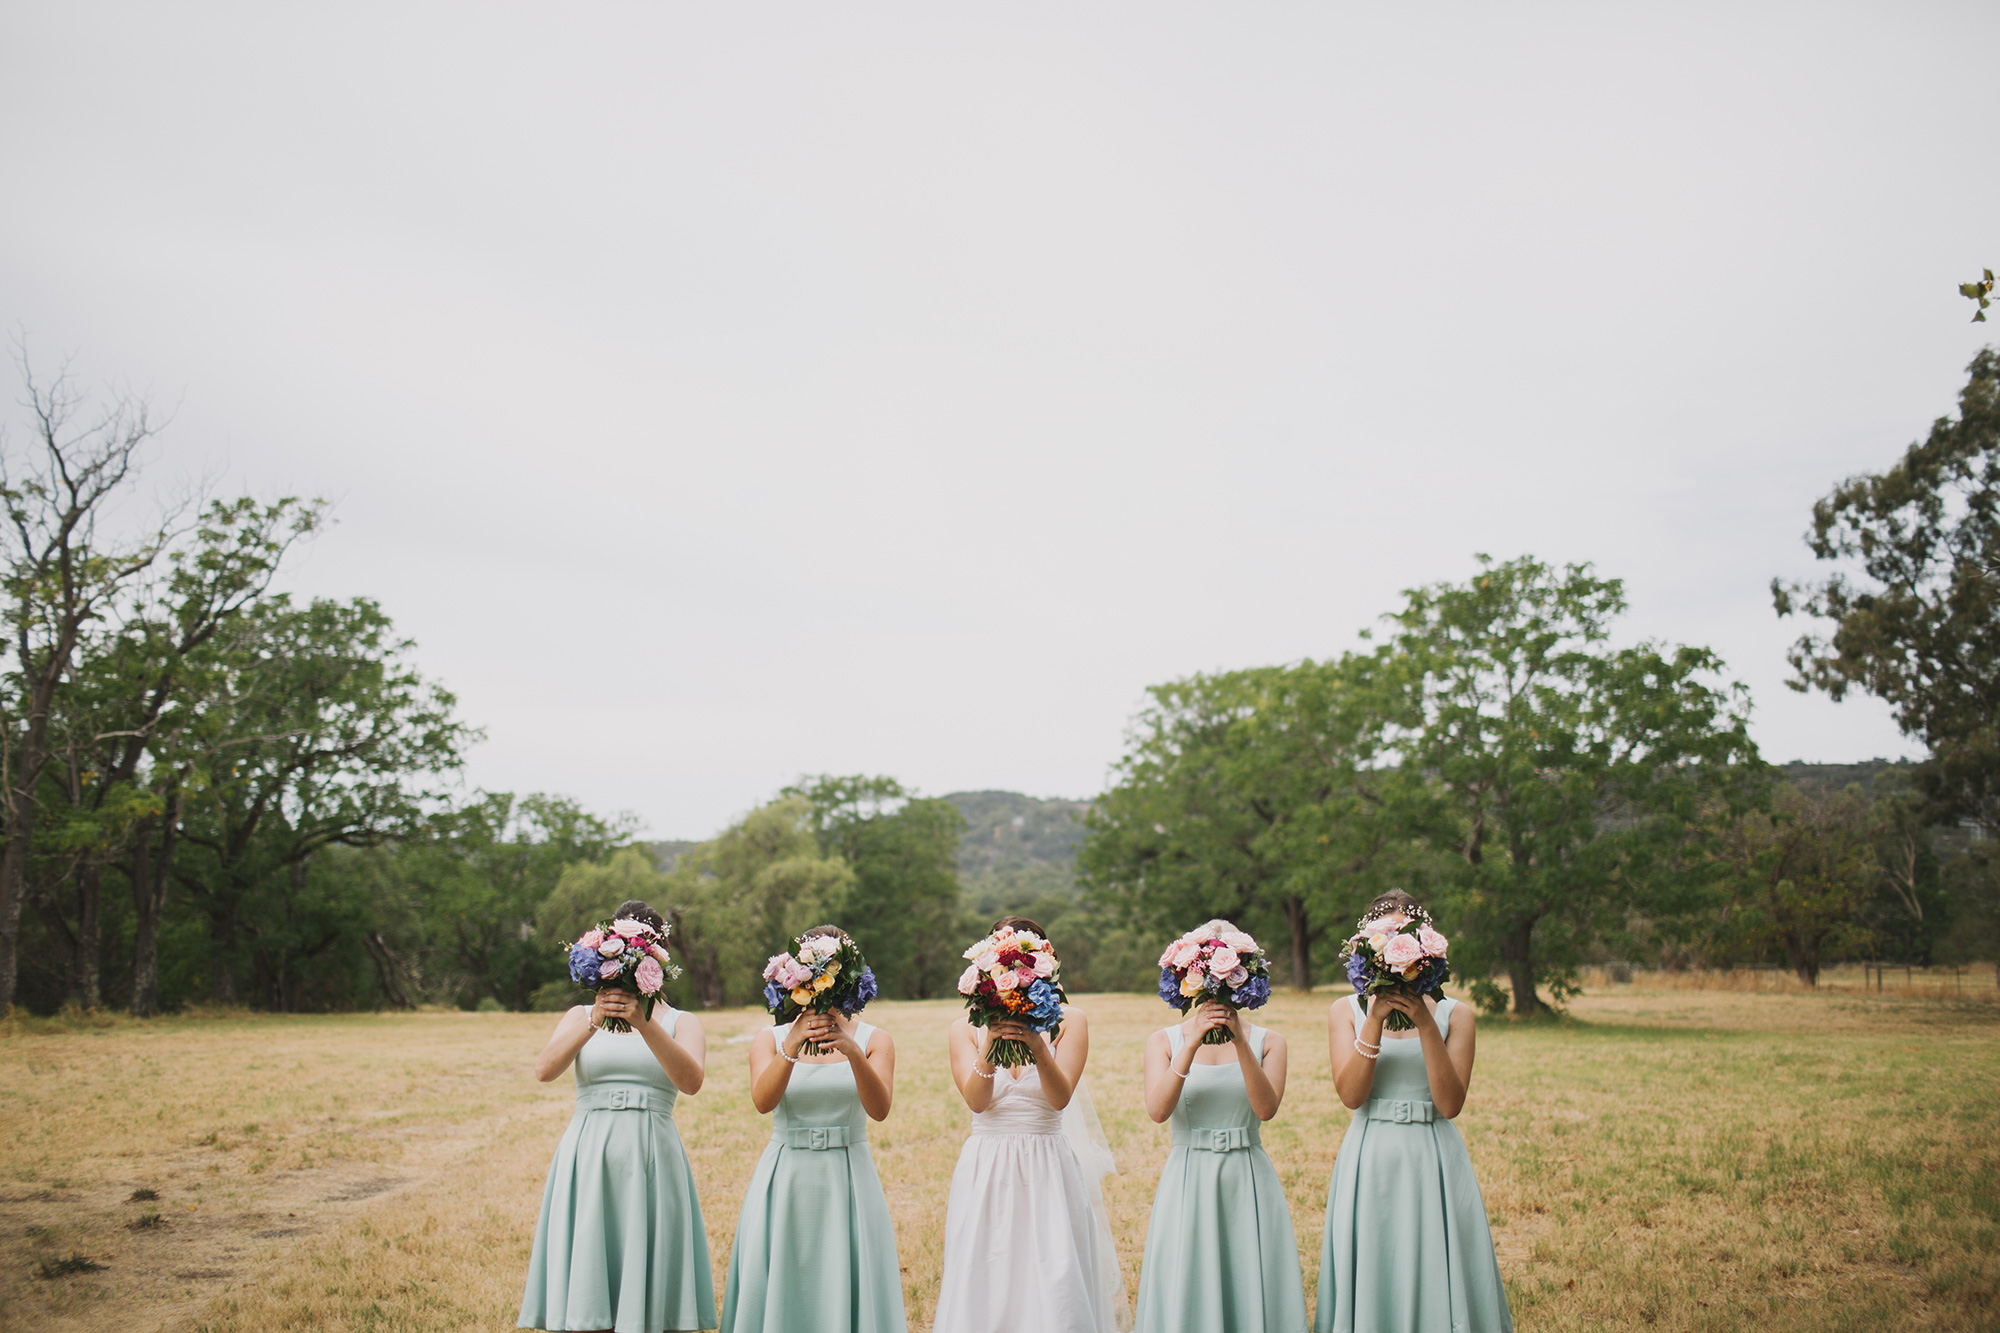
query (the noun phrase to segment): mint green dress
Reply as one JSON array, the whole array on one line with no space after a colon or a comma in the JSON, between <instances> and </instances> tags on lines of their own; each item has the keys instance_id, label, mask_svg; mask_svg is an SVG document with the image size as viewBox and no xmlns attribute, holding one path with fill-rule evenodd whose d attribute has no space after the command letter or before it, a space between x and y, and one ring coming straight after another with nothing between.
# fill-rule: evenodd
<instances>
[{"instance_id":1,"label":"mint green dress","mask_svg":"<svg viewBox=\"0 0 2000 1333\"><path fill-rule=\"evenodd\" d=\"M1135 1333L1305 1333L1307 1321L1296 1239L1283 1189L1261 1142L1261 1124L1250 1105L1240 1068L1234 1060L1222 1065L1193 1064L1171 1118L1172 1147L1162 1171L1149 1224L1139 1287ZM1250 1027L1247 1034L1253 1053L1262 1060L1267 1029ZM1178 1025L1168 1028L1170 1060L1179 1052L1184 1038Z\"/></svg>"},{"instance_id":2,"label":"mint green dress","mask_svg":"<svg viewBox=\"0 0 2000 1333\"><path fill-rule=\"evenodd\" d=\"M518 1322L519 1328L653 1333L716 1328L712 1271L703 1220L686 1153L672 1117L678 1093L640 1034L598 1031L585 1043L575 1059L576 1111L551 1161ZM662 1006L667 1033L676 1031L679 1012Z\"/></svg>"},{"instance_id":3,"label":"mint green dress","mask_svg":"<svg viewBox=\"0 0 2000 1333\"><path fill-rule=\"evenodd\" d=\"M773 1134L754 1171L741 1211L730 1260L721 1328L729 1333L906 1333L901 1272L889 1207L867 1143L868 1123L848 1061L827 1064L797 1063L791 1070L786 1091L773 1113ZM853 1033L864 1053L875 1028L857 1022ZM786 1028L773 1028L773 1040L781 1042Z\"/></svg>"},{"instance_id":4,"label":"mint green dress","mask_svg":"<svg viewBox=\"0 0 2000 1333\"><path fill-rule=\"evenodd\" d=\"M1513 1327L1484 1205L1464 1143L1453 1122L1435 1114L1420 1040L1385 1033L1375 1068L1371 1099L1356 1111L1339 1149L1330 1187L1323 1242L1315 1333L1509 1333ZM1457 1001L1446 998L1439 1002L1435 1019L1446 1036ZM1351 997L1357 1031L1366 1017L1357 997Z\"/></svg>"}]
</instances>

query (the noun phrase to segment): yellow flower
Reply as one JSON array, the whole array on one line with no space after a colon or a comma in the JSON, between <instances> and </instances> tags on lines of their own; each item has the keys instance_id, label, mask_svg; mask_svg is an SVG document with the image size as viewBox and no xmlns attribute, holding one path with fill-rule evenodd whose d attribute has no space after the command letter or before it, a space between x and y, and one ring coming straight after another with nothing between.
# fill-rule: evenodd
<instances>
[{"instance_id":1,"label":"yellow flower","mask_svg":"<svg viewBox=\"0 0 2000 1333\"><path fill-rule=\"evenodd\" d=\"M825 991L833 985L835 979L831 971L815 979L811 985L812 993L817 994Z\"/></svg>"},{"instance_id":2,"label":"yellow flower","mask_svg":"<svg viewBox=\"0 0 2000 1333\"><path fill-rule=\"evenodd\" d=\"M837 976L841 969L841 966L836 960L828 963L823 973L823 979L828 981Z\"/></svg>"},{"instance_id":3,"label":"yellow flower","mask_svg":"<svg viewBox=\"0 0 2000 1333\"><path fill-rule=\"evenodd\" d=\"M1203 979L1199 969L1191 969L1181 982L1180 991L1184 997L1192 997L1202 990Z\"/></svg>"},{"instance_id":4,"label":"yellow flower","mask_svg":"<svg viewBox=\"0 0 2000 1333\"><path fill-rule=\"evenodd\" d=\"M794 1003L802 1007L808 1005L813 997L813 992L807 988L802 987L792 990L790 997Z\"/></svg>"}]
</instances>

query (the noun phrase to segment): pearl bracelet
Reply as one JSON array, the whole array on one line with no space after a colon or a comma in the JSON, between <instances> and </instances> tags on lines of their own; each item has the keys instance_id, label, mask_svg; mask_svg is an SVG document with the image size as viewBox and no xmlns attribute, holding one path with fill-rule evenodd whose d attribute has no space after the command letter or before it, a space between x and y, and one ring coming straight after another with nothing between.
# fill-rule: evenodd
<instances>
[{"instance_id":1,"label":"pearl bracelet","mask_svg":"<svg viewBox=\"0 0 2000 1333\"><path fill-rule=\"evenodd\" d=\"M976 1063L972 1072L978 1076L990 1080L994 1079L998 1073L997 1068L990 1072L978 1070Z\"/></svg>"},{"instance_id":2,"label":"pearl bracelet","mask_svg":"<svg viewBox=\"0 0 2000 1333\"><path fill-rule=\"evenodd\" d=\"M1358 1038L1354 1041L1354 1048L1361 1056L1372 1061L1379 1058L1380 1051L1378 1046L1377 1051L1371 1052L1364 1047Z\"/></svg>"},{"instance_id":3,"label":"pearl bracelet","mask_svg":"<svg viewBox=\"0 0 2000 1333\"><path fill-rule=\"evenodd\" d=\"M1180 1072L1170 1061L1168 1070L1184 1081L1189 1077L1188 1074Z\"/></svg>"}]
</instances>

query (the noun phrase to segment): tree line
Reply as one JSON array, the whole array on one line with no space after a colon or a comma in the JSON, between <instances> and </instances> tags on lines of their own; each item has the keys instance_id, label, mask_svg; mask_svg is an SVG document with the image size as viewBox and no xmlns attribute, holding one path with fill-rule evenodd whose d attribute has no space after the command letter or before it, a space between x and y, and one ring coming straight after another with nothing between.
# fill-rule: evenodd
<instances>
[{"instance_id":1,"label":"tree line","mask_svg":"<svg viewBox=\"0 0 2000 1333\"><path fill-rule=\"evenodd\" d=\"M562 796L462 791L464 753L479 737L373 600L297 599L273 587L289 556L327 522L320 501L200 496L149 505L139 485L159 426L139 401L84 395L65 373L39 382L24 364L31 438L3 449L5 673L0 678L0 1005L122 1007L143 1015L198 1002L297 1010L437 1004L527 1010L571 1003L559 945L628 896L653 901L674 925L677 1004L754 1003L762 961L804 927L834 919L854 932L893 997L949 994L963 944L1003 912L1036 915L1060 941L1073 990L1151 988L1158 943L1206 916L1228 916L1267 941L1277 974L1303 986L1330 979L1348 923L1386 886L1428 898L1454 937L1454 966L1483 1002L1533 1013L1574 993L1582 965L1612 957L1696 967L1779 960L1810 982L1828 961L1863 956L1929 963L1990 954L2000 933L1994 834L2000 834L2000 542L2000 357L1975 359L1958 409L1884 473L1845 480L1815 507L1808 541L1826 576L1772 588L1776 610L1831 626L1793 648L1794 688L1884 697L1927 759L1847 788L1785 781L1748 738L1749 697L1704 647L1619 640L1623 585L1587 566L1481 558L1471 578L1409 590L1375 632L1336 657L1193 676L1153 687L1107 790L1090 802L1074 877L1046 864L968 884L959 873L960 808L878 775L804 777L707 842L662 850L626 815L599 815Z\"/></svg>"},{"instance_id":2,"label":"tree line","mask_svg":"<svg viewBox=\"0 0 2000 1333\"><path fill-rule=\"evenodd\" d=\"M1957 419L1942 419L1887 472L1848 479L1814 507L1808 545L1831 569L1821 580L1771 586L1777 613L1831 621L1830 632L1804 635L1792 651L1793 687L1840 697L1857 688L1889 701L1927 759L1862 789L1811 791L1780 780L1747 735L1749 697L1704 647L1614 641L1623 587L1586 566L1485 559L1469 581L1413 589L1385 619L1385 633L1333 659L1195 676L1153 688L1110 789L1095 804L1080 864L1096 899L1166 935L1176 922L1223 914L1281 941L1294 985L1327 979L1347 925L1383 887L1402 886L1433 900L1455 937L1453 965L1483 1003L1531 1015L1575 992L1581 965L1593 958L1650 958L1673 967L1779 959L1810 984L1830 959L1892 955L1924 963L1990 955L1999 934L1993 835L2000 832L2000 532L2000 358L1989 348L1973 361Z\"/></svg>"}]
</instances>

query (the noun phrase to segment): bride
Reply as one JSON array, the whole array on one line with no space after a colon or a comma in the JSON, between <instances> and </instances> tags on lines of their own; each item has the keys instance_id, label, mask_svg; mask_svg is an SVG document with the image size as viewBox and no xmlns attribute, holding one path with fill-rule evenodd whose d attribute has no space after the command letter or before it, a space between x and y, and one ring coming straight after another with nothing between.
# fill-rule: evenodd
<instances>
[{"instance_id":1,"label":"bride","mask_svg":"<svg viewBox=\"0 0 2000 1333\"><path fill-rule=\"evenodd\" d=\"M996 1023L981 1030L961 1017L950 1026L949 1045L953 1079L974 1118L952 1180L947 1215L942 1279L933 1329L937 1333L1002 1333L1025 1328L1041 1333L1110 1333L1131 1328L1121 1272L1097 1180L1115 1167L1082 1081L1089 1040L1085 1015L1066 1004L1055 1042L1019 1023ZM995 1067L986 1057L994 1040L1022 1041L1032 1053L1032 1063L1012 1071ZM1004 917L992 931L1010 927L1048 938L1040 926L1024 917Z\"/></svg>"}]
</instances>

